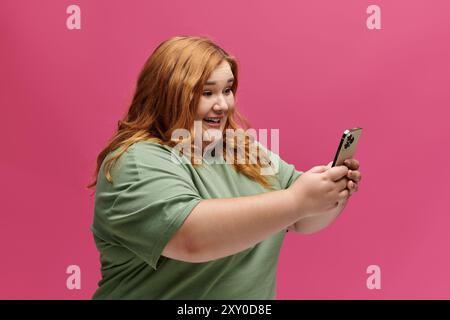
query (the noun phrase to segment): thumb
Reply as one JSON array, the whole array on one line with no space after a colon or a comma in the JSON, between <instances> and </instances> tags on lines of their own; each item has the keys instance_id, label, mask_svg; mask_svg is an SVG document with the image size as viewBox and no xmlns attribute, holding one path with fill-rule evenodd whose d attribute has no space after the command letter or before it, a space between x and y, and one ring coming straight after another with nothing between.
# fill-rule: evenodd
<instances>
[{"instance_id":1,"label":"thumb","mask_svg":"<svg viewBox=\"0 0 450 320\"><path fill-rule=\"evenodd\" d=\"M311 168L309 171L315 173L320 173L324 172L328 170L328 167L326 166L320 165L322 166L316 166Z\"/></svg>"},{"instance_id":2,"label":"thumb","mask_svg":"<svg viewBox=\"0 0 450 320\"><path fill-rule=\"evenodd\" d=\"M327 168L331 168L333 161L332 161L327 164Z\"/></svg>"}]
</instances>

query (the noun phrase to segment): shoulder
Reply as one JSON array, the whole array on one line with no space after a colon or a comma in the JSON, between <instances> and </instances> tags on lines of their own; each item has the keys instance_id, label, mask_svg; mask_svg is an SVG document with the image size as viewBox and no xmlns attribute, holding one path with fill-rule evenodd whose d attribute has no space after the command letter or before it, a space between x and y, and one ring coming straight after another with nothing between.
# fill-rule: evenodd
<instances>
[{"instance_id":1,"label":"shoulder","mask_svg":"<svg viewBox=\"0 0 450 320\"><path fill-rule=\"evenodd\" d=\"M113 157L119 154L121 155L116 159L117 167L128 166L137 166L138 163L149 162L161 161L165 160L170 159L171 155L171 148L167 146L159 144L155 142L147 141L138 141L129 146L123 153L122 150L122 146L116 149L109 153L105 160Z\"/></svg>"},{"instance_id":2,"label":"shoulder","mask_svg":"<svg viewBox=\"0 0 450 320\"><path fill-rule=\"evenodd\" d=\"M119 168L123 163L125 168L136 170L141 179L150 175L161 175L166 174L175 175L186 178L190 177L189 164L176 153L172 147L151 141L138 141L130 146L123 155L124 157L118 163Z\"/></svg>"},{"instance_id":3,"label":"shoulder","mask_svg":"<svg viewBox=\"0 0 450 320\"><path fill-rule=\"evenodd\" d=\"M129 151L130 155L141 160L150 159L154 160L158 159L165 160L172 158L172 148L168 146L160 144L156 142L148 141L139 141L129 146Z\"/></svg>"},{"instance_id":4,"label":"shoulder","mask_svg":"<svg viewBox=\"0 0 450 320\"><path fill-rule=\"evenodd\" d=\"M104 180L104 166L108 160L120 154L116 160L111 163L110 170L110 174L113 180L114 186L125 187L138 182L146 180L164 179L173 177L177 179L191 180L191 175L186 163L180 160L180 157L173 152L171 147L150 141L138 141L129 146L123 153L122 146L110 152L103 161L99 174L102 175L101 180Z\"/></svg>"},{"instance_id":5,"label":"shoulder","mask_svg":"<svg viewBox=\"0 0 450 320\"><path fill-rule=\"evenodd\" d=\"M182 168L186 163L185 159L180 157L180 156L172 147L154 142L150 141L139 141L130 146L130 156L132 156L135 163L139 166L153 166L166 167L171 169Z\"/></svg>"}]
</instances>

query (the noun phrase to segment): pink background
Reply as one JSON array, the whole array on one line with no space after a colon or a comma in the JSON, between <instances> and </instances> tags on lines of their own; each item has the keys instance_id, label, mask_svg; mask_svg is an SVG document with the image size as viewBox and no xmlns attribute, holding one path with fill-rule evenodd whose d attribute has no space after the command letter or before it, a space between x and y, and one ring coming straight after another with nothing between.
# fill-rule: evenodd
<instances>
[{"instance_id":1,"label":"pink background","mask_svg":"<svg viewBox=\"0 0 450 320\"><path fill-rule=\"evenodd\" d=\"M450 2L446 0L348 1L184 1L30 1L2 0L0 6L0 78L2 127L0 244L2 255L0 267L0 299L90 299L100 278L99 259L89 228L93 212L93 198L85 187L94 169L95 158L115 129L118 120L125 112L132 95L137 75L146 59L160 42L174 35L206 35L239 59L241 69L237 105L255 128L280 128L280 155L302 171L331 161L343 129L359 126L364 128L355 158L361 162L362 183L340 218L326 230L310 236L289 233L282 249L278 273L278 299L383 299L450 298L450 214L449 205L450 79ZM368 30L366 9L371 3L381 6L382 30ZM81 6L81 30L67 30L66 9L71 3ZM66 269L71 263L81 267L81 290L68 290ZM366 268L373 263L381 268L381 290L368 290Z\"/></svg>"}]
</instances>

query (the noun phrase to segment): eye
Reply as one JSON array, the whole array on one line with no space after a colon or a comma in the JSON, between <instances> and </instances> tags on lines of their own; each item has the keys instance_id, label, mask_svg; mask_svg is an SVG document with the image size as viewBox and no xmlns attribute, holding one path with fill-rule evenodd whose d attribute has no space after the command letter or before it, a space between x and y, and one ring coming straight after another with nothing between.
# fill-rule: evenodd
<instances>
[{"instance_id":1,"label":"eye","mask_svg":"<svg viewBox=\"0 0 450 320\"><path fill-rule=\"evenodd\" d=\"M212 92L210 91L204 91L203 93L203 97L204 96L208 97L212 95ZM225 88L226 95L228 95L232 93L232 92L231 88L227 88L226 90Z\"/></svg>"}]
</instances>

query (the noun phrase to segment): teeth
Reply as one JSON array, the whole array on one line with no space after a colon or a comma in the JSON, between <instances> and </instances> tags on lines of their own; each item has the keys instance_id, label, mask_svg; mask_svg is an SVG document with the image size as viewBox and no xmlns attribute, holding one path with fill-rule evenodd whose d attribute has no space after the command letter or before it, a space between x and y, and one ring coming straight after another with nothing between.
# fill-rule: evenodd
<instances>
[{"instance_id":1,"label":"teeth","mask_svg":"<svg viewBox=\"0 0 450 320\"><path fill-rule=\"evenodd\" d=\"M221 122L220 121L220 119L216 118L205 118L205 120L210 121L217 123Z\"/></svg>"}]
</instances>

